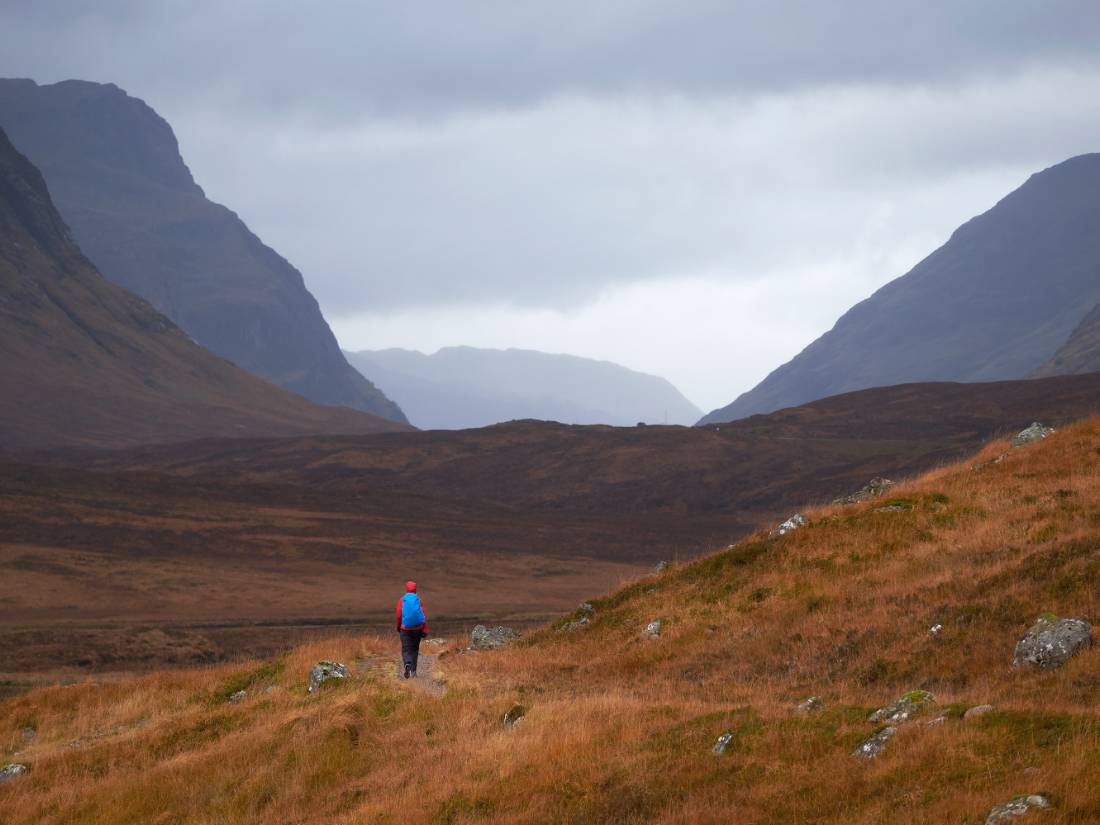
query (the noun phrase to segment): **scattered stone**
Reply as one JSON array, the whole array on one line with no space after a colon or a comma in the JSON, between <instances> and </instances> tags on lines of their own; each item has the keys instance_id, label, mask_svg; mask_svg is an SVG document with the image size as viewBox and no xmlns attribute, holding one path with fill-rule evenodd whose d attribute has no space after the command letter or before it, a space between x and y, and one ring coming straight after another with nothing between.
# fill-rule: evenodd
<instances>
[{"instance_id":1,"label":"scattered stone","mask_svg":"<svg viewBox=\"0 0 1100 825\"><path fill-rule=\"evenodd\" d=\"M575 621L568 622L561 627L561 632L568 632L584 626L588 624L590 620L586 615Z\"/></svg>"},{"instance_id":2,"label":"scattered stone","mask_svg":"<svg viewBox=\"0 0 1100 825\"><path fill-rule=\"evenodd\" d=\"M442 646L448 641L444 638L436 637L432 637L434 638L427 639L422 642L426 645L437 646Z\"/></svg>"},{"instance_id":3,"label":"scattered stone","mask_svg":"<svg viewBox=\"0 0 1100 825\"><path fill-rule=\"evenodd\" d=\"M795 706L794 711L800 713L810 713L822 710L824 706L823 700L816 696L812 696Z\"/></svg>"},{"instance_id":4,"label":"scattered stone","mask_svg":"<svg viewBox=\"0 0 1100 825\"><path fill-rule=\"evenodd\" d=\"M734 736L733 732L726 732L718 737L713 747L713 753L719 756L724 755L728 747L733 740Z\"/></svg>"},{"instance_id":5,"label":"scattered stone","mask_svg":"<svg viewBox=\"0 0 1100 825\"><path fill-rule=\"evenodd\" d=\"M970 719L982 716L991 712L995 709L991 704L983 704L969 708L963 715L963 719Z\"/></svg>"},{"instance_id":6,"label":"scattered stone","mask_svg":"<svg viewBox=\"0 0 1100 825\"><path fill-rule=\"evenodd\" d=\"M29 770L25 764L13 763L0 768L0 785L25 773Z\"/></svg>"},{"instance_id":7,"label":"scattered stone","mask_svg":"<svg viewBox=\"0 0 1100 825\"><path fill-rule=\"evenodd\" d=\"M262 693L265 695L269 695L277 691L280 688L276 685L268 685L263 689Z\"/></svg>"},{"instance_id":8,"label":"scattered stone","mask_svg":"<svg viewBox=\"0 0 1100 825\"><path fill-rule=\"evenodd\" d=\"M899 724L909 720L927 706L935 702L934 696L926 690L916 690L907 693L893 702L875 711L869 716L867 721L874 723L882 723Z\"/></svg>"},{"instance_id":9,"label":"scattered stone","mask_svg":"<svg viewBox=\"0 0 1100 825\"><path fill-rule=\"evenodd\" d=\"M873 508L873 511L878 513L901 512L905 512L911 510L913 506L906 504L896 503Z\"/></svg>"},{"instance_id":10,"label":"scattered stone","mask_svg":"<svg viewBox=\"0 0 1100 825\"><path fill-rule=\"evenodd\" d=\"M1091 625L1083 619L1061 619L1051 614L1045 614L1039 618L1025 636L1016 645L1013 665L1018 666L1026 664L1038 666L1043 669L1052 669L1060 667L1073 656L1091 644Z\"/></svg>"},{"instance_id":11,"label":"scattered stone","mask_svg":"<svg viewBox=\"0 0 1100 825\"><path fill-rule=\"evenodd\" d=\"M660 635L662 627L662 623L660 619L657 619L647 624L643 632L643 636L650 639L657 639Z\"/></svg>"},{"instance_id":12,"label":"scattered stone","mask_svg":"<svg viewBox=\"0 0 1100 825\"><path fill-rule=\"evenodd\" d=\"M941 715L926 721L925 723L924 723L926 727L935 727L944 724L947 720L948 717L945 715Z\"/></svg>"},{"instance_id":13,"label":"scattered stone","mask_svg":"<svg viewBox=\"0 0 1100 825\"><path fill-rule=\"evenodd\" d=\"M999 825L1026 815L1031 808L1042 809L1050 808L1051 804L1048 798L1039 794L1017 796L1008 802L995 806L991 810L985 821L985 825Z\"/></svg>"},{"instance_id":14,"label":"scattered stone","mask_svg":"<svg viewBox=\"0 0 1100 825\"><path fill-rule=\"evenodd\" d=\"M873 478L867 485L855 492L846 496L835 499L832 504L852 504L870 500L878 497L887 489L894 486L895 482L884 478Z\"/></svg>"},{"instance_id":15,"label":"scattered stone","mask_svg":"<svg viewBox=\"0 0 1100 825\"><path fill-rule=\"evenodd\" d=\"M586 615L590 615L594 613L595 609L593 604L589 602L584 602L578 607L578 611Z\"/></svg>"},{"instance_id":16,"label":"scattered stone","mask_svg":"<svg viewBox=\"0 0 1100 825\"><path fill-rule=\"evenodd\" d=\"M654 573L659 574L663 572L668 569L670 565L669 562L663 560L658 562L654 568Z\"/></svg>"},{"instance_id":17,"label":"scattered stone","mask_svg":"<svg viewBox=\"0 0 1100 825\"><path fill-rule=\"evenodd\" d=\"M944 628L943 624L937 623L929 628L928 634L930 637L935 638L939 636L942 632Z\"/></svg>"},{"instance_id":18,"label":"scattered stone","mask_svg":"<svg viewBox=\"0 0 1100 825\"><path fill-rule=\"evenodd\" d=\"M979 470L989 466L999 464L1009 455L1005 451L989 461L979 463L974 465L972 469L975 470Z\"/></svg>"},{"instance_id":19,"label":"scattered stone","mask_svg":"<svg viewBox=\"0 0 1100 825\"><path fill-rule=\"evenodd\" d=\"M1012 445L1015 449L1034 442L1043 440L1056 431L1053 427L1047 427L1038 422L1033 422L1030 426L1024 429L1013 438Z\"/></svg>"},{"instance_id":20,"label":"scattered stone","mask_svg":"<svg viewBox=\"0 0 1100 825\"><path fill-rule=\"evenodd\" d=\"M247 691L242 689L230 695L228 700L231 704L235 704L240 702L244 700L247 696Z\"/></svg>"},{"instance_id":21,"label":"scattered stone","mask_svg":"<svg viewBox=\"0 0 1100 825\"><path fill-rule=\"evenodd\" d=\"M502 718L503 724L508 727L514 727L523 719L528 709L524 705L516 703L506 711Z\"/></svg>"},{"instance_id":22,"label":"scattered stone","mask_svg":"<svg viewBox=\"0 0 1100 825\"><path fill-rule=\"evenodd\" d=\"M872 759L878 756L884 752L889 741L897 732L897 727L886 727L872 735L857 747L852 755L859 758L868 759Z\"/></svg>"},{"instance_id":23,"label":"scattered stone","mask_svg":"<svg viewBox=\"0 0 1100 825\"><path fill-rule=\"evenodd\" d=\"M802 513L797 513L782 523L768 535L772 538L783 536L790 532L808 525L808 520Z\"/></svg>"},{"instance_id":24,"label":"scattered stone","mask_svg":"<svg viewBox=\"0 0 1100 825\"><path fill-rule=\"evenodd\" d=\"M313 694L324 682L336 679L345 679L349 677L349 672L346 666L340 663L331 661L324 660L317 663L310 671L308 692Z\"/></svg>"},{"instance_id":25,"label":"scattered stone","mask_svg":"<svg viewBox=\"0 0 1100 825\"><path fill-rule=\"evenodd\" d=\"M519 633L513 629L501 626L494 628L488 628L483 625L476 625L471 633L471 648L478 650L499 649L521 637Z\"/></svg>"},{"instance_id":26,"label":"scattered stone","mask_svg":"<svg viewBox=\"0 0 1100 825\"><path fill-rule=\"evenodd\" d=\"M37 733L35 728L27 726L20 729L20 734L23 740L28 743L32 741L36 737Z\"/></svg>"}]
</instances>

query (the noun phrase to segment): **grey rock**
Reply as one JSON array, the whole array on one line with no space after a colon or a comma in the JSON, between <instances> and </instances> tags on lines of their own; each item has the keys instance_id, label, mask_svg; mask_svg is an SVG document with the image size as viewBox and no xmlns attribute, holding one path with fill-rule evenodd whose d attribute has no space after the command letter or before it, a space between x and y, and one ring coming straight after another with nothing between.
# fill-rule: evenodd
<instances>
[{"instance_id":1,"label":"grey rock","mask_svg":"<svg viewBox=\"0 0 1100 825\"><path fill-rule=\"evenodd\" d=\"M989 704L983 704L969 708L963 715L963 719L972 719L984 715L993 711L994 707Z\"/></svg>"},{"instance_id":2,"label":"grey rock","mask_svg":"<svg viewBox=\"0 0 1100 825\"><path fill-rule=\"evenodd\" d=\"M796 513L773 530L768 536L773 538L782 536L797 529L804 527L809 523L807 518L802 513Z\"/></svg>"},{"instance_id":3,"label":"grey rock","mask_svg":"<svg viewBox=\"0 0 1100 825\"><path fill-rule=\"evenodd\" d=\"M899 724L907 721L929 705L935 702L935 698L931 693L921 690L915 690L904 695L893 702L875 711L869 716L867 721L874 723L882 723Z\"/></svg>"},{"instance_id":4,"label":"grey rock","mask_svg":"<svg viewBox=\"0 0 1100 825\"><path fill-rule=\"evenodd\" d=\"M890 739L897 733L897 727L886 727L870 736L856 748L852 755L859 758L868 759L872 759L878 756L884 752Z\"/></svg>"},{"instance_id":5,"label":"grey rock","mask_svg":"<svg viewBox=\"0 0 1100 825\"><path fill-rule=\"evenodd\" d=\"M590 620L586 615L575 621L568 622L561 627L561 632L566 632L574 630L589 624Z\"/></svg>"},{"instance_id":6,"label":"grey rock","mask_svg":"<svg viewBox=\"0 0 1100 825\"><path fill-rule=\"evenodd\" d=\"M659 574L665 571L670 567L670 562L662 560L655 565L654 569L654 573Z\"/></svg>"},{"instance_id":7,"label":"grey rock","mask_svg":"<svg viewBox=\"0 0 1100 825\"><path fill-rule=\"evenodd\" d=\"M1043 669L1053 669L1061 666L1072 657L1090 645L1092 640L1091 625L1083 619L1062 619L1052 616L1041 616L1028 632L1016 645L1013 664L1016 666L1029 665L1037 666Z\"/></svg>"},{"instance_id":8,"label":"grey rock","mask_svg":"<svg viewBox=\"0 0 1100 825\"><path fill-rule=\"evenodd\" d=\"M230 695L228 701L233 704L239 703L244 700L247 696L247 690L240 690Z\"/></svg>"},{"instance_id":9,"label":"grey rock","mask_svg":"<svg viewBox=\"0 0 1100 825\"><path fill-rule=\"evenodd\" d=\"M506 711L502 718L503 724L508 727L514 727L524 718L527 712L527 708L524 705L516 703Z\"/></svg>"},{"instance_id":10,"label":"grey rock","mask_svg":"<svg viewBox=\"0 0 1100 825\"><path fill-rule=\"evenodd\" d=\"M436 646L441 646L447 643L447 639L438 637L434 637L429 639L424 640L423 644L427 645Z\"/></svg>"},{"instance_id":11,"label":"grey rock","mask_svg":"<svg viewBox=\"0 0 1100 825\"><path fill-rule=\"evenodd\" d=\"M578 611L586 615L590 615L594 613L595 609L593 604L589 602L584 602L578 607Z\"/></svg>"},{"instance_id":12,"label":"grey rock","mask_svg":"<svg viewBox=\"0 0 1100 825\"><path fill-rule=\"evenodd\" d=\"M800 713L811 713L823 709L824 703L818 696L812 696L795 706L794 711Z\"/></svg>"},{"instance_id":13,"label":"grey rock","mask_svg":"<svg viewBox=\"0 0 1100 825\"><path fill-rule=\"evenodd\" d=\"M662 627L662 623L660 619L649 622L643 631L643 636L650 639L657 639L660 635Z\"/></svg>"},{"instance_id":14,"label":"grey rock","mask_svg":"<svg viewBox=\"0 0 1100 825\"><path fill-rule=\"evenodd\" d=\"M1005 803L993 807L985 821L985 825L1000 825L1026 815L1032 808L1039 809L1051 808L1051 804L1048 798L1039 794L1019 796Z\"/></svg>"},{"instance_id":15,"label":"grey rock","mask_svg":"<svg viewBox=\"0 0 1100 825\"><path fill-rule=\"evenodd\" d=\"M1055 432L1055 428L1045 426L1038 422L1034 422L1015 436L1012 441L1012 446L1016 448L1021 447L1033 442L1040 441L1046 438L1051 434Z\"/></svg>"},{"instance_id":16,"label":"grey rock","mask_svg":"<svg viewBox=\"0 0 1100 825\"><path fill-rule=\"evenodd\" d=\"M713 753L720 756L725 754L726 750L733 740L734 736L733 732L726 732L718 737L713 747Z\"/></svg>"},{"instance_id":17,"label":"grey rock","mask_svg":"<svg viewBox=\"0 0 1100 825\"><path fill-rule=\"evenodd\" d=\"M476 625L471 634L471 647L477 650L499 649L519 638L520 634L513 629L501 626L494 628L488 628L482 625Z\"/></svg>"},{"instance_id":18,"label":"grey rock","mask_svg":"<svg viewBox=\"0 0 1100 825\"><path fill-rule=\"evenodd\" d=\"M21 728L20 733L23 740L28 743L32 741L36 737L37 733L35 728L29 726Z\"/></svg>"},{"instance_id":19,"label":"grey rock","mask_svg":"<svg viewBox=\"0 0 1100 825\"><path fill-rule=\"evenodd\" d=\"M347 679L350 674L346 666L337 662L324 660L317 663L310 671L308 692L313 693L325 682L336 679Z\"/></svg>"},{"instance_id":20,"label":"grey rock","mask_svg":"<svg viewBox=\"0 0 1100 825\"><path fill-rule=\"evenodd\" d=\"M24 774L29 770L27 766L19 763L12 763L0 768L0 784L2 784Z\"/></svg>"},{"instance_id":21,"label":"grey rock","mask_svg":"<svg viewBox=\"0 0 1100 825\"><path fill-rule=\"evenodd\" d=\"M989 466L999 464L1009 455L1005 452L988 461L975 464L972 469L975 470L979 470Z\"/></svg>"},{"instance_id":22,"label":"grey rock","mask_svg":"<svg viewBox=\"0 0 1100 825\"><path fill-rule=\"evenodd\" d=\"M869 483L859 490L851 494L833 500L832 504L852 504L870 500L878 497L887 489L894 486L895 482L884 478L873 478Z\"/></svg>"},{"instance_id":23,"label":"grey rock","mask_svg":"<svg viewBox=\"0 0 1100 825\"><path fill-rule=\"evenodd\" d=\"M944 628L943 624L937 623L929 628L928 635L933 638L937 638L942 632Z\"/></svg>"}]
</instances>

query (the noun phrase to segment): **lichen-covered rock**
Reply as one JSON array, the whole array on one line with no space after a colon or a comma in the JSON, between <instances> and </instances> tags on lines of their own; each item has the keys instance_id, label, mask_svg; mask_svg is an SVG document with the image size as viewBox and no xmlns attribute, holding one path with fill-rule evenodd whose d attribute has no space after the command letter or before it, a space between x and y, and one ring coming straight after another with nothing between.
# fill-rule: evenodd
<instances>
[{"instance_id":1,"label":"lichen-covered rock","mask_svg":"<svg viewBox=\"0 0 1100 825\"><path fill-rule=\"evenodd\" d=\"M1053 669L1061 666L1073 656L1090 645L1092 640L1091 624L1083 619L1061 619L1049 614L1040 617L1028 632L1016 645L1013 665L1031 665L1046 669Z\"/></svg>"},{"instance_id":2,"label":"lichen-covered rock","mask_svg":"<svg viewBox=\"0 0 1100 825\"><path fill-rule=\"evenodd\" d=\"M769 536L773 538L782 536L797 529L804 527L809 523L807 518L802 513L796 513L770 532Z\"/></svg>"},{"instance_id":3,"label":"lichen-covered rock","mask_svg":"<svg viewBox=\"0 0 1100 825\"><path fill-rule=\"evenodd\" d=\"M963 715L963 719L971 719L979 717L991 712L995 709L991 704L982 704L969 708Z\"/></svg>"},{"instance_id":4,"label":"lichen-covered rock","mask_svg":"<svg viewBox=\"0 0 1100 825\"><path fill-rule=\"evenodd\" d=\"M336 679L344 679L348 678L350 674L347 667L340 663L326 660L318 662L310 671L308 692L313 693L325 682Z\"/></svg>"},{"instance_id":5,"label":"lichen-covered rock","mask_svg":"<svg viewBox=\"0 0 1100 825\"><path fill-rule=\"evenodd\" d=\"M229 696L228 701L233 704L236 704L244 700L247 696L247 690L240 690L235 692Z\"/></svg>"},{"instance_id":6,"label":"lichen-covered rock","mask_svg":"<svg viewBox=\"0 0 1100 825\"><path fill-rule=\"evenodd\" d=\"M1002 825L1025 815L1033 808L1040 809L1051 808L1050 801L1045 796L1037 794L1019 796L1005 803L993 807L985 821L985 825Z\"/></svg>"},{"instance_id":7,"label":"lichen-covered rock","mask_svg":"<svg viewBox=\"0 0 1100 825\"><path fill-rule=\"evenodd\" d=\"M592 615L595 611L594 605L589 602L583 602L578 608L578 612L584 615Z\"/></svg>"},{"instance_id":8,"label":"lichen-covered rock","mask_svg":"<svg viewBox=\"0 0 1100 825\"><path fill-rule=\"evenodd\" d=\"M860 758L869 759L873 759L884 752L890 739L897 733L897 728L890 726L882 729L873 734L858 746L852 755Z\"/></svg>"},{"instance_id":9,"label":"lichen-covered rock","mask_svg":"<svg viewBox=\"0 0 1100 825\"><path fill-rule=\"evenodd\" d=\"M27 772L28 768L25 764L13 763L0 768L0 785L19 776Z\"/></svg>"},{"instance_id":10,"label":"lichen-covered rock","mask_svg":"<svg viewBox=\"0 0 1100 825\"><path fill-rule=\"evenodd\" d=\"M503 724L508 727L513 727L521 721L527 713L527 709L524 705L516 703L506 711L502 718Z\"/></svg>"},{"instance_id":11,"label":"lichen-covered rock","mask_svg":"<svg viewBox=\"0 0 1100 825\"><path fill-rule=\"evenodd\" d=\"M733 732L725 732L718 737L712 749L715 754L720 756L725 754L726 750L733 740L734 736Z\"/></svg>"},{"instance_id":12,"label":"lichen-covered rock","mask_svg":"<svg viewBox=\"0 0 1100 825\"><path fill-rule=\"evenodd\" d=\"M582 616L580 619L566 623L560 628L562 632L568 632L579 628L589 624L590 620L587 616Z\"/></svg>"},{"instance_id":13,"label":"lichen-covered rock","mask_svg":"<svg viewBox=\"0 0 1100 825\"><path fill-rule=\"evenodd\" d=\"M647 624L642 633L643 637L650 639L657 639L660 635L662 627L662 623L660 619L656 619Z\"/></svg>"},{"instance_id":14,"label":"lichen-covered rock","mask_svg":"<svg viewBox=\"0 0 1100 825\"><path fill-rule=\"evenodd\" d=\"M811 713L823 709L824 703L818 696L812 696L795 706L794 711L800 713Z\"/></svg>"},{"instance_id":15,"label":"lichen-covered rock","mask_svg":"<svg viewBox=\"0 0 1100 825\"><path fill-rule=\"evenodd\" d=\"M935 702L934 696L926 690L916 690L907 693L890 704L876 710L868 718L868 722L877 723L899 724L909 720L925 708Z\"/></svg>"},{"instance_id":16,"label":"lichen-covered rock","mask_svg":"<svg viewBox=\"0 0 1100 825\"><path fill-rule=\"evenodd\" d=\"M476 625L471 633L471 647L477 650L497 649L506 646L520 637L519 633L513 629L501 626L490 628L480 625Z\"/></svg>"},{"instance_id":17,"label":"lichen-covered rock","mask_svg":"<svg viewBox=\"0 0 1100 825\"><path fill-rule=\"evenodd\" d=\"M1055 428L1045 426L1038 422L1034 422L1015 436L1012 442L1012 446L1017 448L1033 442L1043 440L1051 434L1055 432Z\"/></svg>"},{"instance_id":18,"label":"lichen-covered rock","mask_svg":"<svg viewBox=\"0 0 1100 825\"><path fill-rule=\"evenodd\" d=\"M889 488L894 486L895 482L884 478L873 478L869 483L859 490L851 494L833 500L832 504L852 504L870 500L876 498Z\"/></svg>"}]
</instances>

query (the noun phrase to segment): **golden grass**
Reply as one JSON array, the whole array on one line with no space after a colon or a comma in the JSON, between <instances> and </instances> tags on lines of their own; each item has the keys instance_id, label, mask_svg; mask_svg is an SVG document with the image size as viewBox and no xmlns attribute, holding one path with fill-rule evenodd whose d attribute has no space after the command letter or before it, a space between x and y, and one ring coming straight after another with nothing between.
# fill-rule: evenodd
<instances>
[{"instance_id":1,"label":"golden grass","mask_svg":"<svg viewBox=\"0 0 1100 825\"><path fill-rule=\"evenodd\" d=\"M1088 651L1052 673L1012 668L1013 645L1042 611L1096 619L1100 610L1100 420L1092 418L977 471L970 468L1007 450L1003 441L963 464L942 468L866 504L812 510L810 526L775 541L762 531L737 545L597 599L592 623L569 633L548 626L504 652L464 653L452 642L437 663L450 689L442 698L407 688L386 668L373 667L310 697L305 675L317 659L368 660L395 655L394 637L341 638L300 647L280 660L157 674L131 681L40 689L0 703L0 761L16 759L32 766L31 773L0 787L0 821L7 823L186 823L377 822L944 823L981 822L991 806L1022 793L1050 793L1056 808L1029 816L1042 823L1100 822L1100 648ZM934 692L938 703L923 718L903 726L884 755L868 763L849 754L876 727L865 721L869 711L917 687ZM824 711L802 716L790 707L813 693L825 699ZM516 701L530 709L517 728L504 728L500 716ZM965 707L993 703L995 712L971 721L959 718ZM659 640L641 639L642 626L656 617L665 621ZM726 756L712 755L713 740L727 730L735 735ZM246 684L249 698L234 706L224 697ZM18 731L28 725L39 731L28 747ZM880 513L886 498L907 509ZM949 719L934 727L924 722L942 713ZM936 622L945 627L935 639L927 631Z\"/></svg>"}]
</instances>

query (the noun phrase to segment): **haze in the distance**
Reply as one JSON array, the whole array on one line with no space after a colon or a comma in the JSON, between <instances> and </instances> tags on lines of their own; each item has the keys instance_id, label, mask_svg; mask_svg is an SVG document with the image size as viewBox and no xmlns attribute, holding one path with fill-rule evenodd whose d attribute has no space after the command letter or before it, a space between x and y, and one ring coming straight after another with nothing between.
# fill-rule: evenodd
<instances>
[{"instance_id":1,"label":"haze in the distance","mask_svg":"<svg viewBox=\"0 0 1100 825\"><path fill-rule=\"evenodd\" d=\"M1100 147L1100 7L1084 2L878 3L778 3L738 9L715 3L529 4L332 4L305 15L298 4L201 1L189 4L14 2L0 7L0 74L50 82L71 77L114 82L147 101L172 122L197 181L299 266L346 350L407 347L431 352L443 346L521 347L600 358L666 377L703 409L727 403L832 325L841 312L937 247L959 223L987 208L1039 168Z\"/></svg>"}]
</instances>

